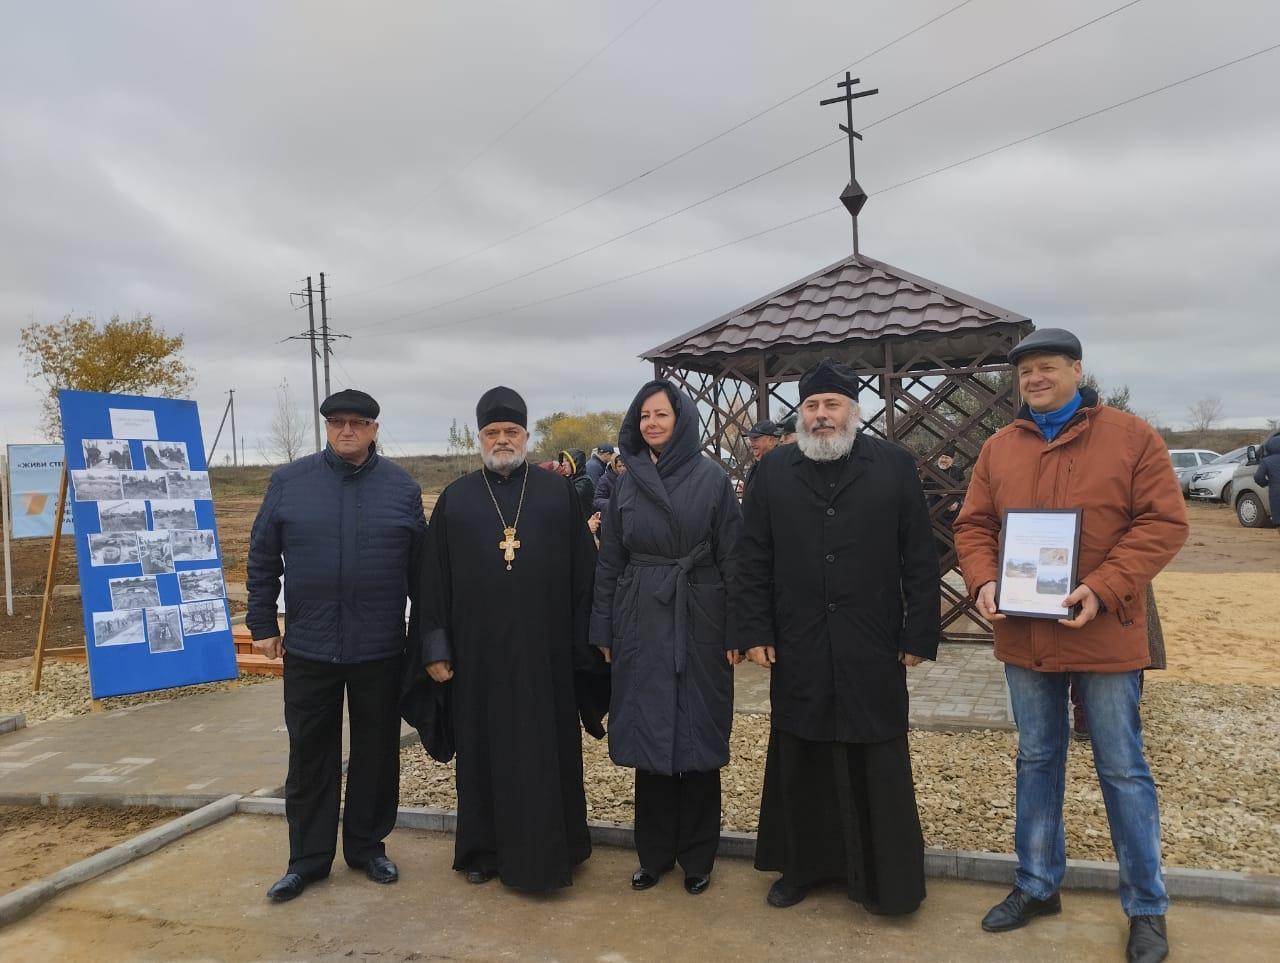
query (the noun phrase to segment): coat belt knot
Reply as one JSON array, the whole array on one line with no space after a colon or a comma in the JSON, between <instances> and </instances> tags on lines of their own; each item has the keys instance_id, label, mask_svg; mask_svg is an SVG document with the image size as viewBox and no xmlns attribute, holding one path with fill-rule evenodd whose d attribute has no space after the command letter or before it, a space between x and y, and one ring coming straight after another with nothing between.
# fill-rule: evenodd
<instances>
[{"instance_id":1,"label":"coat belt knot","mask_svg":"<svg viewBox=\"0 0 1280 963\"><path fill-rule=\"evenodd\" d=\"M658 601L665 604L675 601L675 619L674 662L676 675L683 675L686 665L689 640L692 604L689 575L694 568L711 563L711 552L709 544L704 540L684 557L677 558L648 554L632 553L629 562L636 567L663 567L669 569L654 596Z\"/></svg>"}]
</instances>

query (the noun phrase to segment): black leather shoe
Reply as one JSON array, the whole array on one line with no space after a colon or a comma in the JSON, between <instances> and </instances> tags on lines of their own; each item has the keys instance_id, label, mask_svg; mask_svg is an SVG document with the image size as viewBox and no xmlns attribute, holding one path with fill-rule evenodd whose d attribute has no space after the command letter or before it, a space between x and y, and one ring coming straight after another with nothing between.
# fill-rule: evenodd
<instances>
[{"instance_id":1,"label":"black leather shoe","mask_svg":"<svg viewBox=\"0 0 1280 963\"><path fill-rule=\"evenodd\" d=\"M710 875L692 875L686 877L684 881L684 887L687 893L694 895L698 895L704 892L709 888L710 882Z\"/></svg>"},{"instance_id":2,"label":"black leather shoe","mask_svg":"<svg viewBox=\"0 0 1280 963\"><path fill-rule=\"evenodd\" d=\"M478 885L489 882L497 876L496 870L473 870L465 872L465 878L468 883Z\"/></svg>"},{"instance_id":3,"label":"black leather shoe","mask_svg":"<svg viewBox=\"0 0 1280 963\"><path fill-rule=\"evenodd\" d=\"M297 897L305 890L307 883L303 877L296 873L286 873L283 877L273 884L267 891L267 897L274 902L287 902Z\"/></svg>"},{"instance_id":4,"label":"black leather shoe","mask_svg":"<svg viewBox=\"0 0 1280 963\"><path fill-rule=\"evenodd\" d=\"M1061 904L1060 895L1056 893L1046 900L1038 900L1015 887L1004 900L992 908L983 919L981 925L986 932L1005 932L1023 927L1035 917L1061 913Z\"/></svg>"},{"instance_id":5,"label":"black leather shoe","mask_svg":"<svg viewBox=\"0 0 1280 963\"><path fill-rule=\"evenodd\" d=\"M1157 916L1137 916L1130 919L1130 933L1126 950L1126 959L1131 963L1157 963L1167 957L1168 949L1166 921L1163 915Z\"/></svg>"},{"instance_id":6,"label":"black leather shoe","mask_svg":"<svg viewBox=\"0 0 1280 963\"><path fill-rule=\"evenodd\" d=\"M365 866L365 872L368 878L375 883L386 884L395 883L398 879L398 869L395 863L389 858L384 855L371 858Z\"/></svg>"},{"instance_id":7,"label":"black leather shoe","mask_svg":"<svg viewBox=\"0 0 1280 963\"><path fill-rule=\"evenodd\" d=\"M649 870L642 867L633 874L631 881L632 890L641 891L651 888L657 884L662 874L659 872Z\"/></svg>"},{"instance_id":8,"label":"black leather shoe","mask_svg":"<svg viewBox=\"0 0 1280 963\"><path fill-rule=\"evenodd\" d=\"M784 908L792 906L804 900L808 893L808 887L802 886L794 886L786 882L784 878L779 878L771 887L767 896L767 904L779 908Z\"/></svg>"}]
</instances>

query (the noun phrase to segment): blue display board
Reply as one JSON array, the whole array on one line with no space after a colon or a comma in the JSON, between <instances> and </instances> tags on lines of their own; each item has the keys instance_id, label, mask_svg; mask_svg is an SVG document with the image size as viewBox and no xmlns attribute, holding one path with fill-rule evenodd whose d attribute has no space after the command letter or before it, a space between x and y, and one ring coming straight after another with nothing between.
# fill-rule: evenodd
<instances>
[{"instance_id":1,"label":"blue display board","mask_svg":"<svg viewBox=\"0 0 1280 963\"><path fill-rule=\"evenodd\" d=\"M76 543L92 696L98 698L234 678L237 673L221 558L197 406L191 401L61 390L59 396Z\"/></svg>"},{"instance_id":2,"label":"blue display board","mask_svg":"<svg viewBox=\"0 0 1280 963\"><path fill-rule=\"evenodd\" d=\"M59 445L37 444L7 445L12 527L11 538L16 539L53 537L54 521L64 459L63 447ZM67 536L74 532L69 500L63 515L62 535Z\"/></svg>"}]
</instances>

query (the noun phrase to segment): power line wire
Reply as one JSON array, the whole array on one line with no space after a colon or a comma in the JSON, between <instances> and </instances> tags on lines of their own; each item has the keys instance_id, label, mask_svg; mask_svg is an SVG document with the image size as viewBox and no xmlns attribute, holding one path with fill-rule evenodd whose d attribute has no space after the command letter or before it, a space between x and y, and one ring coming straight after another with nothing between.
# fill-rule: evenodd
<instances>
[{"instance_id":1,"label":"power line wire","mask_svg":"<svg viewBox=\"0 0 1280 963\"><path fill-rule=\"evenodd\" d=\"M946 172L1167 91L1280 49L1277 43L1098 109L1093 110L1052 126L871 192L869 196L883 194ZM642 269L562 293L502 309L417 328L380 332L365 336L371 338L399 335L412 331L428 331L488 319L560 300L644 275L737 245L837 210L842 210L841 205L834 205L705 249L697 251Z\"/></svg>"},{"instance_id":2,"label":"power line wire","mask_svg":"<svg viewBox=\"0 0 1280 963\"><path fill-rule=\"evenodd\" d=\"M708 146L817 88L829 80L906 40L966 6L974 0L963 0L941 13L861 56L838 70L758 111L704 140L687 148L591 197L526 227L460 255L405 276L347 293L344 297L352 297L373 292L424 277L517 239L612 195Z\"/></svg>"},{"instance_id":3,"label":"power line wire","mask_svg":"<svg viewBox=\"0 0 1280 963\"><path fill-rule=\"evenodd\" d=\"M596 251L703 205L791 166L829 148L846 142L844 137L838 137L818 145L787 160L691 203L687 204L613 236L531 269L469 292L389 317L355 326L352 330L366 330L450 306L530 277ZM951 85L932 95L880 118L861 129L867 130L968 84L1143 1L1130 0L1120 6L1055 36ZM464 255L454 260L460 260L470 255Z\"/></svg>"},{"instance_id":4,"label":"power line wire","mask_svg":"<svg viewBox=\"0 0 1280 963\"><path fill-rule=\"evenodd\" d=\"M655 0L644 11L580 65L567 77L538 100L514 121L459 167L443 176L426 194L403 211L388 227L395 227L404 220L414 211L437 193L446 183L455 180L523 123L534 113L581 74L661 4L665 0Z\"/></svg>"}]
</instances>

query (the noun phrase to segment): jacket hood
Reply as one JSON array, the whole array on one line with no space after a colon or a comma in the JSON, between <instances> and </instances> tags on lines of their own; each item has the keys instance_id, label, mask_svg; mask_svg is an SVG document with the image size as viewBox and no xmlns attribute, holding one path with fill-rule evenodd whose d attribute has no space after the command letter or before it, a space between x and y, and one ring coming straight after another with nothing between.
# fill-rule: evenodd
<instances>
[{"instance_id":1,"label":"jacket hood","mask_svg":"<svg viewBox=\"0 0 1280 963\"><path fill-rule=\"evenodd\" d=\"M1262 446L1263 453L1268 456L1280 455L1280 433L1276 433L1266 440Z\"/></svg>"},{"instance_id":2,"label":"jacket hood","mask_svg":"<svg viewBox=\"0 0 1280 963\"><path fill-rule=\"evenodd\" d=\"M563 450L559 453L561 461L567 461L571 469L569 477L576 478L585 474L586 462L585 450L578 448L571 448Z\"/></svg>"}]
</instances>

